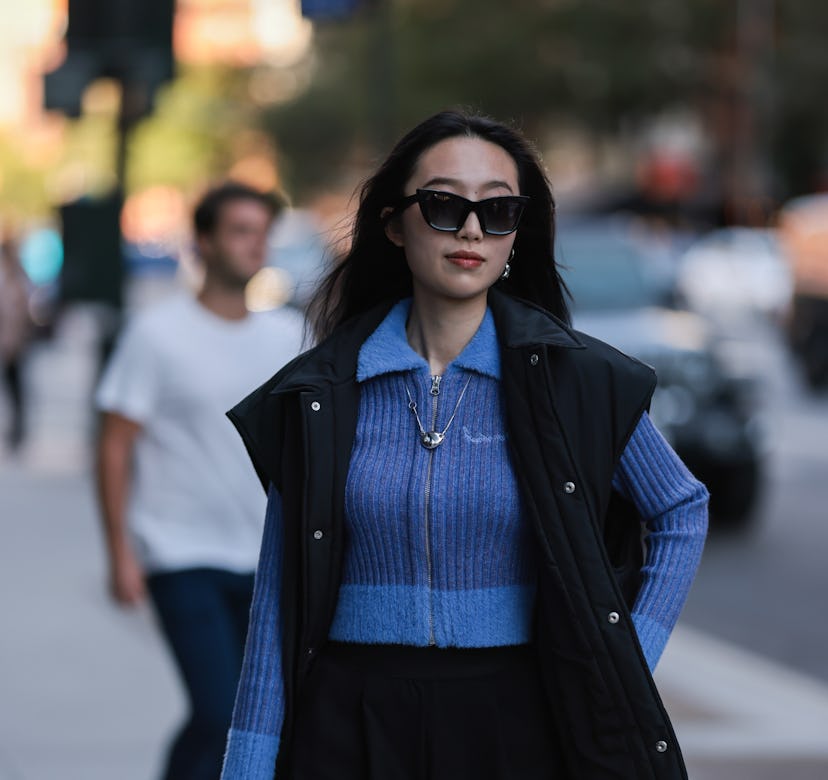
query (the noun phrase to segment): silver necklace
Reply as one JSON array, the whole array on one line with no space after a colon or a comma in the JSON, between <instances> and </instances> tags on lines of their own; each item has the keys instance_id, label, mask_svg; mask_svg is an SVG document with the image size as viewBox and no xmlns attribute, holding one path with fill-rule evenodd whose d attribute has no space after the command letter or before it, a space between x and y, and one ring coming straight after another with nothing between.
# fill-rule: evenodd
<instances>
[{"instance_id":1,"label":"silver necklace","mask_svg":"<svg viewBox=\"0 0 828 780\"><path fill-rule=\"evenodd\" d=\"M417 410L417 405L413 398L407 385L406 390L409 400L409 408L414 414L419 430L419 436L421 445L429 450L435 449L442 443L449 428L454 420L471 379L470 375L466 381L459 396L452 413L446 425L442 431L430 430L432 431L426 431L422 423ZM437 395L440 389L434 390L435 385L433 385L432 394ZM439 382L437 382L435 387L439 388Z\"/></svg>"}]
</instances>

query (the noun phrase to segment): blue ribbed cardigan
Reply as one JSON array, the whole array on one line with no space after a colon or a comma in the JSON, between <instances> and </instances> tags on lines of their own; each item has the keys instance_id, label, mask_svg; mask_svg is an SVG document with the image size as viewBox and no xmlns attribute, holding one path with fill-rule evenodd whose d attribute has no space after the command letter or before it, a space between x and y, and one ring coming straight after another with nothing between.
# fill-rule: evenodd
<instances>
[{"instance_id":1,"label":"blue ribbed cardigan","mask_svg":"<svg viewBox=\"0 0 828 780\"><path fill-rule=\"evenodd\" d=\"M345 514L348 537L342 581L330 638L342 641L469 647L515 644L530 641L535 582L531 532L523 518L517 485L508 451L501 394L499 353L493 317L488 311L474 338L443 373L436 397L426 361L409 346L404 329L411 301L398 303L360 349L357 372L360 389L360 407L347 484ZM644 414L627 445L614 476L613 487L635 503L649 530L642 585L631 616L649 666L654 669L680 612L698 566L706 533L708 493L694 478ZM277 492L270 492L244 662L223 771L223 780L272 780L283 716L279 598L282 553L281 504ZM457 414L440 448L429 452L418 444L418 426L409 405L410 392L424 426L442 431L457 405ZM468 387L458 407L457 402L468 379Z\"/></svg>"}]
</instances>

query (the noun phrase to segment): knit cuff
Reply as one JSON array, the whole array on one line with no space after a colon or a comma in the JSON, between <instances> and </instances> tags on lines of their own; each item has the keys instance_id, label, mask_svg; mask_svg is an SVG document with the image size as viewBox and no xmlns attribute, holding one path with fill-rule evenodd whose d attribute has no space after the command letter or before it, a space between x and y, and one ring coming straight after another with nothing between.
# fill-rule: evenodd
<instances>
[{"instance_id":1,"label":"knit cuff","mask_svg":"<svg viewBox=\"0 0 828 780\"><path fill-rule=\"evenodd\" d=\"M640 614L633 613L632 618L639 641L649 668L653 673L664 650L671 632L661 624Z\"/></svg>"},{"instance_id":2,"label":"knit cuff","mask_svg":"<svg viewBox=\"0 0 828 780\"><path fill-rule=\"evenodd\" d=\"M229 733L221 780L273 780L276 759L279 747L279 737L231 729Z\"/></svg>"}]
</instances>

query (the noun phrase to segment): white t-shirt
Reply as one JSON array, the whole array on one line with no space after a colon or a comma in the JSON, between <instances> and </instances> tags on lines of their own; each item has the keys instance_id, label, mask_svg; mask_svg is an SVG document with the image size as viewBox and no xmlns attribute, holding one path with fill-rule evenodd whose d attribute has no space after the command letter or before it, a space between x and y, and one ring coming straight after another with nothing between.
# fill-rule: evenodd
<instances>
[{"instance_id":1,"label":"white t-shirt","mask_svg":"<svg viewBox=\"0 0 828 780\"><path fill-rule=\"evenodd\" d=\"M96 394L98 409L119 414L143 426L134 449L134 470L127 515L129 531L138 556L149 573L207 566L237 572L253 572L257 561L266 503L265 496L240 437L224 413L300 352L304 321L299 313L288 308L248 315L243 321L228 321L214 314L192 298L182 294L138 315L126 328L106 368Z\"/></svg>"}]
</instances>

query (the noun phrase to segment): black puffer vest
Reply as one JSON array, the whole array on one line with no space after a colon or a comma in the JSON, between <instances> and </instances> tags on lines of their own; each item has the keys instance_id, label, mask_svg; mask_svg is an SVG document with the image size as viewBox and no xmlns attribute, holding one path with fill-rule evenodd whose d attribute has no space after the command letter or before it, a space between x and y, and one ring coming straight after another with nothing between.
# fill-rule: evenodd
<instances>
[{"instance_id":1,"label":"black puffer vest","mask_svg":"<svg viewBox=\"0 0 828 780\"><path fill-rule=\"evenodd\" d=\"M512 454L525 506L536 532L540 564L536 622L536 642L544 684L572 780L677 780L687 777L677 741L641 651L629 613L637 588L641 561L641 525L637 516L610 488L617 462L656 386L652 370L603 343L572 330L541 309L493 291L488 295L501 347L502 382ZM292 362L228 413L244 440L263 485L273 482L282 495L286 547L282 605L286 712L276 776L288 764L293 718L303 681L319 647L325 643L338 596L344 546L344 494L359 405L359 388L355 378L358 349L383 319L393 301L344 324L332 337Z\"/></svg>"}]
</instances>

